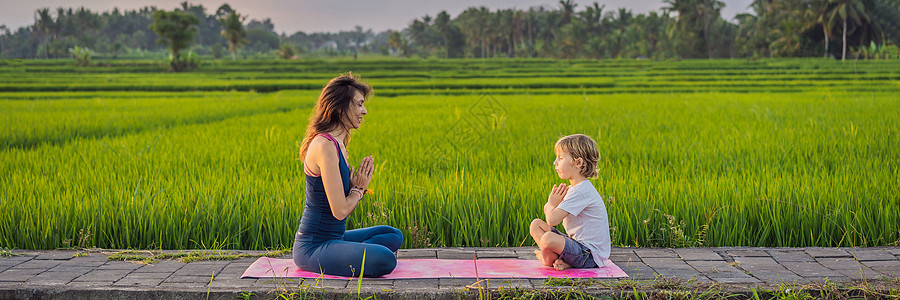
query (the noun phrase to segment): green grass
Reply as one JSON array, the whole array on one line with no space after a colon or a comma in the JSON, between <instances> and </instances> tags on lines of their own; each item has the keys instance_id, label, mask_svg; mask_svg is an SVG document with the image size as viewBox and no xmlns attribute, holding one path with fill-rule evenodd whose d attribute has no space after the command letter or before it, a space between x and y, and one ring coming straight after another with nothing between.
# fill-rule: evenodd
<instances>
[{"instance_id":1,"label":"green grass","mask_svg":"<svg viewBox=\"0 0 900 300\"><path fill-rule=\"evenodd\" d=\"M175 74L163 74L165 67L153 61L109 61L89 67L78 67L68 61L43 61L9 60L0 62L5 72L0 74L0 92L99 91L247 91L268 92L289 89L317 90L339 73L350 70L363 75L378 87L378 93L387 96L488 89L498 90L523 89L540 91L549 89L556 93L609 92L706 92L725 91L748 92L781 90L787 92L818 90L824 87L842 90L900 92L900 74L895 62L869 61L842 63L838 61L818 59L683 61L614 60L557 60L535 59L497 60L470 59L466 60L359 60L247 61L208 61L195 72Z\"/></svg>"},{"instance_id":2,"label":"green grass","mask_svg":"<svg viewBox=\"0 0 900 300\"><path fill-rule=\"evenodd\" d=\"M119 261L126 261L139 262L145 264L152 264L161 259L176 259L181 262L186 263L201 261L226 260L235 260L243 258L272 257L281 256L292 251L286 247L285 249L268 251L262 253L254 254L240 253L232 251L216 250L197 250L173 253L169 252L157 253L155 254L151 251L146 251L126 250L114 253L107 257L108 260Z\"/></svg>"},{"instance_id":3,"label":"green grass","mask_svg":"<svg viewBox=\"0 0 900 300\"><path fill-rule=\"evenodd\" d=\"M900 150L900 112L898 68L876 63L860 63L856 74L852 65L820 60L638 62L634 61L472 60L372 61L362 60L297 63L245 62L206 67L206 72L183 74L148 73L141 64L78 69L56 61L8 61L0 81L4 149L0 149L0 248L49 249L63 247L83 230L92 233L82 247L149 249L195 249L214 244L223 249L278 249L290 247L302 213L305 187L297 152L315 97L328 78L349 70L364 75L376 89L365 122L348 146L352 163L372 154L377 162L370 194L348 220L348 228L385 224L404 230L405 246L531 246L527 225L539 216L551 185L560 182L552 167L554 141L565 134L584 133L597 140L601 155L599 179L593 181L608 207L614 245L643 246L854 246L892 245L900 242ZM90 83L97 76L113 76L138 88L126 91L21 92L18 87L34 85L70 86ZM292 75L317 87L269 93L230 91L228 78L246 78L249 85L267 85L272 76L291 84ZM478 117L471 109L486 94L496 100L503 113ZM546 85L541 81L565 83L571 75L579 80L571 87ZM614 82L613 86L577 87L577 82ZM214 92L190 91L190 86L211 86ZM187 86L187 92L174 91L168 86ZM737 91L734 82L748 82Z\"/></svg>"},{"instance_id":4,"label":"green grass","mask_svg":"<svg viewBox=\"0 0 900 300\"><path fill-rule=\"evenodd\" d=\"M14 252L10 249L4 248L0 248L0 257L9 257L20 256L22 255Z\"/></svg>"},{"instance_id":5,"label":"green grass","mask_svg":"<svg viewBox=\"0 0 900 300\"><path fill-rule=\"evenodd\" d=\"M24 148L32 148L41 144L66 142L76 138L91 138L125 135L143 131L162 129L193 124L210 123L230 118L279 111L289 111L304 107L311 107L312 103L300 99L317 96L309 92L284 91L270 94L242 93L184 92L191 96L171 97L156 95L135 95L125 98L112 98L98 95L85 99L69 99L61 98L39 101L2 101L0 107L6 114L6 118L0 119L0 126L9 129L2 133L2 142L0 149L11 147Z\"/></svg>"}]
</instances>

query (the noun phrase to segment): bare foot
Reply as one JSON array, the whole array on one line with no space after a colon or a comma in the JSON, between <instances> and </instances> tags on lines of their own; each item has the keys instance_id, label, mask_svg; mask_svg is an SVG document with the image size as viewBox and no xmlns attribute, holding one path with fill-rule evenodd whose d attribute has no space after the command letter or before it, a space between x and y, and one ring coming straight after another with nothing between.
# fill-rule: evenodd
<instances>
[{"instance_id":1,"label":"bare foot","mask_svg":"<svg viewBox=\"0 0 900 300\"><path fill-rule=\"evenodd\" d=\"M542 264L547 265L543 260L543 258L542 253L540 249L538 249L534 251L534 252L537 258Z\"/></svg>"},{"instance_id":2,"label":"bare foot","mask_svg":"<svg viewBox=\"0 0 900 300\"><path fill-rule=\"evenodd\" d=\"M573 267L561 259L556 259L553 264L553 267L558 270L561 271Z\"/></svg>"},{"instance_id":3,"label":"bare foot","mask_svg":"<svg viewBox=\"0 0 900 300\"><path fill-rule=\"evenodd\" d=\"M543 265L547 266L548 267L552 267L555 260L558 259L559 255L548 249L543 249L541 250L540 251L539 258Z\"/></svg>"}]
</instances>

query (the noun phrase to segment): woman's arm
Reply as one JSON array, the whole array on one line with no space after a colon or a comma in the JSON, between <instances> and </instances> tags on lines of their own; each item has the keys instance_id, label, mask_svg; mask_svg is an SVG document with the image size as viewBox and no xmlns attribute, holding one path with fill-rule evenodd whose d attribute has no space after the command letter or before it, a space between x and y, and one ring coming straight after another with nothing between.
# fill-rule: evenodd
<instances>
[{"instance_id":1,"label":"woman's arm","mask_svg":"<svg viewBox=\"0 0 900 300\"><path fill-rule=\"evenodd\" d=\"M345 196L340 171L338 165L340 163L337 150L331 142L323 138L316 138L311 144L307 154L319 168L326 194L332 214L336 219L341 220L345 219L356 207L361 199L361 195L355 193Z\"/></svg>"}]
</instances>

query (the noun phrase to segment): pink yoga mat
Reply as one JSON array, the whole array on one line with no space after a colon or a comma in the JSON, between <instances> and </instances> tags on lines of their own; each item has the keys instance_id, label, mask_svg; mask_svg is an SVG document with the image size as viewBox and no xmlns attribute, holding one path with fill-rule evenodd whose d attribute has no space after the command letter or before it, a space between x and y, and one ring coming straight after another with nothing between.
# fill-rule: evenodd
<instances>
[{"instance_id":1,"label":"pink yoga mat","mask_svg":"<svg viewBox=\"0 0 900 300\"><path fill-rule=\"evenodd\" d=\"M501 259L485 259L477 261L477 278L545 278L552 277L565 278L608 278L627 277L629 276L611 261L607 261L607 265L601 268L556 270L543 265L537 260ZM476 278L475 261L471 260L419 259L399 259L395 271L379 279L445 278ZM265 257L261 257L250 266L240 278L309 278L352 279L348 277L333 276L300 270L291 259L276 259Z\"/></svg>"}]
</instances>

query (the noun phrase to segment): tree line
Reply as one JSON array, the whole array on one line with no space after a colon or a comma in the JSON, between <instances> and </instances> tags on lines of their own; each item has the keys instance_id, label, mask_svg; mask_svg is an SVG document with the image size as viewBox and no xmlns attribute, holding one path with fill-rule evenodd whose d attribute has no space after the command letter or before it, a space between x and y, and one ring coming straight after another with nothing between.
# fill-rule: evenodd
<instances>
[{"instance_id":1,"label":"tree line","mask_svg":"<svg viewBox=\"0 0 900 300\"><path fill-rule=\"evenodd\" d=\"M453 19L444 11L433 17L427 15L414 20L401 32L391 32L389 45L403 54L445 57L539 57L572 58L713 58L821 56L843 58L853 54L871 57L890 49L896 52L900 36L900 0L754 0L750 6L753 12L737 15L733 22L723 19L720 13L725 4L716 0L665 0L661 11L637 15L624 8L609 10L597 3L581 8L570 0L562 0L556 9L533 7L526 10L502 9L491 11L484 7L470 7Z\"/></svg>"},{"instance_id":2,"label":"tree line","mask_svg":"<svg viewBox=\"0 0 900 300\"><path fill-rule=\"evenodd\" d=\"M343 31L335 33L317 33L307 34L301 31L289 36L276 33L270 18L247 20L247 16L240 14L225 3L212 12L203 6L182 2L179 8L167 11L151 6L138 9L121 11L117 8L101 13L84 8L58 8L54 11L48 8L40 8L34 12L34 24L13 30L4 25L0 25L0 58L69 58L71 50L77 47L91 49L94 54L113 58L127 54L131 57L142 55L147 52L163 52L170 46L162 41L159 34L150 28L154 21L154 15L163 12L191 15L196 21L186 19L181 21L192 21L186 31L194 31L187 47L189 51L202 55L210 55L220 58L231 52L232 58L238 58L238 48L243 54L256 56L280 51L288 47L296 53L307 51L312 54L339 55L350 53L350 45L357 45L376 36L371 30L365 31L360 27L353 31Z\"/></svg>"},{"instance_id":3,"label":"tree line","mask_svg":"<svg viewBox=\"0 0 900 300\"><path fill-rule=\"evenodd\" d=\"M36 11L34 24L13 30L0 25L0 58L67 58L85 49L91 49L94 55L112 57L127 54L131 57L149 51L168 51L170 56L193 55L211 55L219 59L229 53L232 60L241 57L277 56L289 59L298 55L350 55L363 54L450 58L535 57L576 59L625 58L717 58L825 56L839 58L880 57L896 55L900 37L900 0L754 0L750 6L752 13L741 14L729 21L720 16L724 4L717 0L664 0L664 7L659 11L638 15L624 8L608 9L597 2L581 7L569 0L562 0L554 7L541 6L524 9L489 9L485 7L470 7L454 17L444 11L412 20L406 28L375 33L358 25L354 30L331 33L276 33L270 19L249 20L226 4L209 13L204 6L182 2L180 7L166 12L151 6L135 10L94 12L87 9L41 8ZM161 35L159 30L181 37L182 41ZM187 22L180 27L174 25L180 21ZM187 52L173 51L173 47Z\"/></svg>"}]
</instances>

